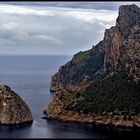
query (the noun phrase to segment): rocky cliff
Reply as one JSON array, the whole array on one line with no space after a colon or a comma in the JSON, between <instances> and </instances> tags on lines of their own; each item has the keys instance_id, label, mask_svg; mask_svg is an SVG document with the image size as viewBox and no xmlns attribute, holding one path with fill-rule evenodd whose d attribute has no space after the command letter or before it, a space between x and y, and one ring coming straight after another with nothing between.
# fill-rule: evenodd
<instances>
[{"instance_id":1,"label":"rocky cliff","mask_svg":"<svg viewBox=\"0 0 140 140\"><path fill-rule=\"evenodd\" d=\"M71 110L66 110L63 106L63 102L60 101L58 97L54 97L52 102L49 104L48 109L45 109L44 112L45 116L46 114L46 118L51 119L57 119L61 121L77 122L84 123L90 123L98 125L99 124L105 125L109 125L117 127L124 127L131 128L135 127L136 128L140 127L140 115L132 115L134 116L125 115L120 112L105 112L101 114L86 114L82 112L79 112Z\"/></svg>"},{"instance_id":2,"label":"rocky cliff","mask_svg":"<svg viewBox=\"0 0 140 140\"><path fill-rule=\"evenodd\" d=\"M20 96L19 96L6 85L0 85L0 123L3 124L19 124L27 122L32 122L33 118L32 120L32 115L30 110L26 104L21 98Z\"/></svg>"},{"instance_id":3,"label":"rocky cliff","mask_svg":"<svg viewBox=\"0 0 140 140\"><path fill-rule=\"evenodd\" d=\"M54 112L56 113L54 118L60 118L62 110L57 113L58 106L56 107L57 101L61 102L60 109L62 106L64 110L79 111L83 112L85 107L88 111L89 109L88 113L93 113L104 112L103 108L108 112L112 112L113 110L117 110L120 112L126 112L131 114L137 107L139 103L140 95L138 94L139 90L140 68L140 8L134 4L132 5L124 5L120 6L117 20L116 21L116 25L110 28L111 29L106 29L103 40L89 50L84 52L80 52L75 55L72 60L63 66L61 66L59 70L56 74L52 76L52 80L50 90L57 93L46 111L46 114L51 117ZM125 104L127 99L130 99L129 105L134 104L130 107L131 109L130 111ZM125 84L130 87L130 91L126 91ZM112 87L107 87L109 82ZM134 113L140 113L140 110L138 110Z\"/></svg>"},{"instance_id":4,"label":"rocky cliff","mask_svg":"<svg viewBox=\"0 0 140 140\"><path fill-rule=\"evenodd\" d=\"M112 27L109 29L105 31L105 35L102 46L105 51L105 56L104 63L105 71L108 70L112 71L113 68L118 70L121 69L121 70L124 69L127 73L137 77L138 79L140 76L140 68L138 65L140 61L139 62L140 59L138 58L140 54L140 12L140 8L135 5L130 5L132 6L120 6L119 11L119 15L116 21L116 26Z\"/></svg>"},{"instance_id":5,"label":"rocky cliff","mask_svg":"<svg viewBox=\"0 0 140 140\"><path fill-rule=\"evenodd\" d=\"M140 76L139 62L140 48L140 8L135 5L129 5L131 6L124 5L119 7L119 15L116 21L116 26L110 28L105 30L104 39L95 46L94 46L89 50L84 52L80 52L75 55L74 56L72 60L63 66L61 66L58 72L53 76L52 75L52 80L50 88L51 91L66 90L75 91L90 85L90 84L101 72L105 72L114 70L115 69L119 70L119 66L120 67L122 67L120 69L124 69L129 73L135 75L138 79Z\"/></svg>"}]
</instances>

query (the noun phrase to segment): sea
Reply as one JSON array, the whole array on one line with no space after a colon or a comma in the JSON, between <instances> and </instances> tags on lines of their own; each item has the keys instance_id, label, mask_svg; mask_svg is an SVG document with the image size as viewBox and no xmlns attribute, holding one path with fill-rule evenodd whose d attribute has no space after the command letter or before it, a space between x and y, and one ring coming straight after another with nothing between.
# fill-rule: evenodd
<instances>
[{"instance_id":1,"label":"sea","mask_svg":"<svg viewBox=\"0 0 140 140\"><path fill-rule=\"evenodd\" d=\"M94 138L98 139L107 138L113 135L112 131L105 131L92 126L93 125L86 125L78 123L63 122L56 120L48 120L41 118L44 116L43 111L51 100L54 94L55 93L50 93L51 76L59 70L59 67L72 59L72 56L56 55L0 55L0 84L6 84L22 98L26 103L29 107L32 113L33 117L33 123L28 125L10 126L0 125L0 138Z\"/></svg>"}]
</instances>

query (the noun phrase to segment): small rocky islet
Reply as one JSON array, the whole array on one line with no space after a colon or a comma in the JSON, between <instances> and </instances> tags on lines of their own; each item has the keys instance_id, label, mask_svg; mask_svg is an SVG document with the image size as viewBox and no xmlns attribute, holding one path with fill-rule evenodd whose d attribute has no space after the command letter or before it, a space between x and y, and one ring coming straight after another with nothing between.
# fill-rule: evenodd
<instances>
[{"instance_id":1,"label":"small rocky islet","mask_svg":"<svg viewBox=\"0 0 140 140\"><path fill-rule=\"evenodd\" d=\"M10 87L6 85L0 85L0 123L6 125L16 125L28 123L32 123L33 119L32 114L29 108L26 103L22 100L20 96L18 95L13 91L12 91Z\"/></svg>"},{"instance_id":2,"label":"small rocky islet","mask_svg":"<svg viewBox=\"0 0 140 140\"><path fill-rule=\"evenodd\" d=\"M65 65L61 66L58 72L52 76L52 79L50 87L50 91L55 93L52 100L44 111L46 118L53 119L57 119L63 121L71 121L75 122L88 123L117 126L128 127L132 128L136 127L140 128L140 64L140 9L137 5L133 4L131 5L123 5L119 7L118 16L116 20L116 25L110 28L105 30L104 36L103 40L89 50L82 52L82 51L74 55L71 61L67 62Z\"/></svg>"}]
</instances>

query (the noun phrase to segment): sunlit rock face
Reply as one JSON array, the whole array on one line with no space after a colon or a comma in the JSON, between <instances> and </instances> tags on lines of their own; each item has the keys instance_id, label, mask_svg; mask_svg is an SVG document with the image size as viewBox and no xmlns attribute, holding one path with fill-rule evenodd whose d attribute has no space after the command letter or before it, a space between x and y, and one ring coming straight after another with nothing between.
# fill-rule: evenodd
<instances>
[{"instance_id":1,"label":"sunlit rock face","mask_svg":"<svg viewBox=\"0 0 140 140\"><path fill-rule=\"evenodd\" d=\"M118 17L116 21L116 25L110 28L105 30L104 36L103 40L99 42L96 46L93 46L90 50L83 52L82 51L78 53L73 56L72 60L63 66L61 66L59 70L56 74L52 76L52 82L51 80L50 90L55 92L56 91L64 90L71 91L76 91L89 86L98 76L100 74L102 74L106 72L111 72L114 70L123 70L130 75L133 75L136 79L140 79L140 8L135 5L123 5L119 7Z\"/></svg>"},{"instance_id":2,"label":"sunlit rock face","mask_svg":"<svg viewBox=\"0 0 140 140\"><path fill-rule=\"evenodd\" d=\"M18 95L13 91L6 85L0 85L0 123L3 124L19 124L27 122L32 122L33 119L32 116L31 112L29 108L26 104L21 98L19 95Z\"/></svg>"},{"instance_id":3,"label":"sunlit rock face","mask_svg":"<svg viewBox=\"0 0 140 140\"><path fill-rule=\"evenodd\" d=\"M106 53L105 52L104 67L104 71L108 70L112 71L113 69L120 70L124 70L129 74L134 76L134 77L139 79L140 77L140 32L140 8L135 5L124 5L119 7L119 15L116 21L116 26L112 27L109 29L105 31L105 35L102 46Z\"/></svg>"},{"instance_id":4,"label":"sunlit rock face","mask_svg":"<svg viewBox=\"0 0 140 140\"><path fill-rule=\"evenodd\" d=\"M53 75L51 83L50 90L56 93L53 99L48 106L48 108L44 110L44 112L48 118L54 118L62 120L72 121L87 122L93 122L105 124L111 124L117 126L128 126L132 127L136 126L140 127L140 115L139 102L140 96L139 92L140 74L140 8L134 4L132 5L123 5L119 7L118 17L116 21L116 25L110 28L105 30L104 36L103 40L99 42L96 46L93 46L90 50L78 53L74 55L71 61L60 67L59 71ZM98 111L102 110L101 109L101 103L104 110L109 107L113 110L103 113L101 116L93 112L95 106L94 102L99 101L102 96L102 102L97 103ZM82 112L84 107L88 105L89 105L86 109L93 107L86 115ZM127 105L126 101L128 101L132 108L130 111L128 110L131 109L123 106ZM113 109L113 104L118 96L118 99ZM122 112L125 107L126 117ZM75 96L79 91L80 97ZM114 78L115 73L118 73L117 77ZM115 108L119 110L116 115ZM118 89L115 88L117 84L118 85ZM79 106L80 112L77 111ZM126 82L125 86L121 86ZM126 85L130 87L125 88ZM111 88L113 91L109 92ZM90 115L94 113L97 115ZM112 97L116 94L115 98ZM116 106L119 104L118 109ZM135 113L132 111L137 110ZM127 89L131 87L129 91ZM95 87L97 91L94 91ZM128 112L132 112L129 114L128 116ZM120 89L124 89L122 90L117 91ZM91 88L92 90L87 90ZM111 93L111 96L108 94ZM125 94L125 97L122 96ZM105 80L107 81L105 84ZM121 81L119 84L119 80ZM112 87L110 86L112 83ZM68 107L66 110L66 106ZM119 79L116 78L119 77Z\"/></svg>"}]
</instances>

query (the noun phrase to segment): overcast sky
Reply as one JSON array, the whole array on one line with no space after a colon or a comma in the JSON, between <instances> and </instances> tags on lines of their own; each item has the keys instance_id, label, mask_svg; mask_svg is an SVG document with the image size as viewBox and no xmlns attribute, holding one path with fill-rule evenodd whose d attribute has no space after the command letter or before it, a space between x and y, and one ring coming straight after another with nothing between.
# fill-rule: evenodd
<instances>
[{"instance_id":1,"label":"overcast sky","mask_svg":"<svg viewBox=\"0 0 140 140\"><path fill-rule=\"evenodd\" d=\"M118 9L120 5L125 4L136 4L140 7L140 2L0 2L0 54L59 54L72 55L80 51L83 51L89 49L103 39L104 34L104 30L109 28L115 25L115 21L118 15Z\"/></svg>"}]
</instances>

